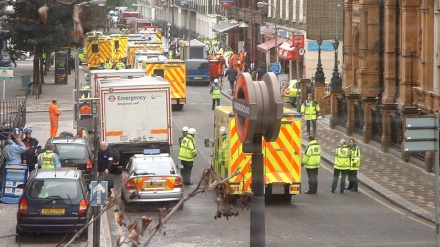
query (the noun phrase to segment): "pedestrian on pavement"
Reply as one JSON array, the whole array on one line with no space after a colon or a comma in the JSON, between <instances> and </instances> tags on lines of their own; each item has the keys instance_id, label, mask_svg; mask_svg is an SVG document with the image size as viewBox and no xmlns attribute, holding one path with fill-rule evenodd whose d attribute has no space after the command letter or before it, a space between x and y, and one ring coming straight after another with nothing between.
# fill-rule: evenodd
<instances>
[{"instance_id":1,"label":"pedestrian on pavement","mask_svg":"<svg viewBox=\"0 0 440 247\"><path fill-rule=\"evenodd\" d=\"M38 149L38 145L39 143L37 139L32 137L32 129L28 127L24 129L25 138L22 140L26 148L25 152L22 156L23 164L27 164L29 170L29 174L32 170L34 170L36 164L38 164L38 154L39 156Z\"/></svg>"},{"instance_id":2,"label":"pedestrian on pavement","mask_svg":"<svg viewBox=\"0 0 440 247\"><path fill-rule=\"evenodd\" d=\"M218 79L214 79L214 83L211 87L210 89L210 93L212 96L212 109L213 111L217 102L217 106L220 106L220 102L221 88L219 84L218 83Z\"/></svg>"},{"instance_id":3,"label":"pedestrian on pavement","mask_svg":"<svg viewBox=\"0 0 440 247\"><path fill-rule=\"evenodd\" d=\"M5 164L8 165L18 165L23 164L22 161L22 155L26 150L25 144L23 143L21 138L20 137L21 132L19 128L14 128L12 131L10 140L9 138L8 140L8 144L3 150L4 156L6 161Z\"/></svg>"},{"instance_id":4,"label":"pedestrian on pavement","mask_svg":"<svg viewBox=\"0 0 440 247\"><path fill-rule=\"evenodd\" d=\"M197 155L197 150L195 145L194 136L196 133L196 129L192 128L190 128L187 135L183 138L178 157L183 167L181 170L181 173L183 180L184 185L192 185L191 178L191 174L194 160Z\"/></svg>"},{"instance_id":5,"label":"pedestrian on pavement","mask_svg":"<svg viewBox=\"0 0 440 247\"><path fill-rule=\"evenodd\" d=\"M346 144L344 139L340 139L339 145L335 150L335 156L334 167L333 180L331 190L332 193L334 193L337 187L339 176L341 173L340 189L340 193L343 193L345 188L345 183L346 177L350 168L350 150Z\"/></svg>"},{"instance_id":6,"label":"pedestrian on pavement","mask_svg":"<svg viewBox=\"0 0 440 247\"><path fill-rule=\"evenodd\" d=\"M57 100L53 98L52 103L49 108L50 126L50 137L56 137L59 125L59 116L61 115L61 111L59 109L57 105Z\"/></svg>"},{"instance_id":7,"label":"pedestrian on pavement","mask_svg":"<svg viewBox=\"0 0 440 247\"><path fill-rule=\"evenodd\" d=\"M354 191L358 191L358 182L357 173L360 168L361 159L360 148L356 146L355 141L354 139L350 139L349 142L349 146L351 158L350 168L348 172L348 178L349 184L346 190Z\"/></svg>"},{"instance_id":8,"label":"pedestrian on pavement","mask_svg":"<svg viewBox=\"0 0 440 247\"><path fill-rule=\"evenodd\" d=\"M111 170L113 163L114 157L111 150L108 145L108 142L104 141L103 140L100 144L100 149L98 152L98 172L101 173L106 173L108 174Z\"/></svg>"},{"instance_id":9,"label":"pedestrian on pavement","mask_svg":"<svg viewBox=\"0 0 440 247\"><path fill-rule=\"evenodd\" d=\"M107 192L110 197L112 193L111 190L112 186L113 188L114 179L112 175L110 174L113 164L115 160L115 156L113 152L112 148L109 147L108 142L104 141L103 140L100 144L100 149L98 152L98 172L101 177L100 176L100 181L107 181L108 183L108 190Z\"/></svg>"},{"instance_id":10,"label":"pedestrian on pavement","mask_svg":"<svg viewBox=\"0 0 440 247\"><path fill-rule=\"evenodd\" d=\"M181 130L182 130L182 135L179 139L179 147L180 147L184 138L188 133L189 128L187 126L183 126Z\"/></svg>"},{"instance_id":11,"label":"pedestrian on pavement","mask_svg":"<svg viewBox=\"0 0 440 247\"><path fill-rule=\"evenodd\" d=\"M45 152L41 153L38 157L38 164L41 169L60 169L61 167L61 163L59 157L55 152L55 144L51 143L49 143Z\"/></svg>"},{"instance_id":12,"label":"pedestrian on pavement","mask_svg":"<svg viewBox=\"0 0 440 247\"><path fill-rule=\"evenodd\" d=\"M13 63L15 67L17 67L16 60L16 52L14 48L10 47L8 51L9 57L10 57L11 63Z\"/></svg>"},{"instance_id":13,"label":"pedestrian on pavement","mask_svg":"<svg viewBox=\"0 0 440 247\"><path fill-rule=\"evenodd\" d=\"M321 147L317 141L316 141L314 136L309 136L309 142L307 146L301 162L302 164L306 169L306 171L308 176L308 180L309 190L304 194L315 194L317 193L318 183L318 169L320 168L321 156Z\"/></svg>"},{"instance_id":14,"label":"pedestrian on pavement","mask_svg":"<svg viewBox=\"0 0 440 247\"><path fill-rule=\"evenodd\" d=\"M87 101L84 101L83 104L79 110L79 113L82 115L90 115L91 113L91 109Z\"/></svg>"},{"instance_id":15,"label":"pedestrian on pavement","mask_svg":"<svg viewBox=\"0 0 440 247\"><path fill-rule=\"evenodd\" d=\"M313 97L312 93L308 93L307 96L307 100L305 100L301 106L301 112L304 117L305 117L307 129L307 134L310 135L310 123L312 123L313 131L313 135L316 136L316 128L317 128L316 124L316 120L320 111L320 107L318 103L313 98Z\"/></svg>"},{"instance_id":16,"label":"pedestrian on pavement","mask_svg":"<svg viewBox=\"0 0 440 247\"><path fill-rule=\"evenodd\" d=\"M256 72L256 76L255 77L256 81L261 81L263 76L267 71L266 72L266 68L265 64L260 64Z\"/></svg>"},{"instance_id":17,"label":"pedestrian on pavement","mask_svg":"<svg viewBox=\"0 0 440 247\"><path fill-rule=\"evenodd\" d=\"M234 68L230 67L226 70L225 77L228 77L229 85L231 85L231 93L232 95L234 94L235 82L236 78L237 80L238 73Z\"/></svg>"}]
</instances>

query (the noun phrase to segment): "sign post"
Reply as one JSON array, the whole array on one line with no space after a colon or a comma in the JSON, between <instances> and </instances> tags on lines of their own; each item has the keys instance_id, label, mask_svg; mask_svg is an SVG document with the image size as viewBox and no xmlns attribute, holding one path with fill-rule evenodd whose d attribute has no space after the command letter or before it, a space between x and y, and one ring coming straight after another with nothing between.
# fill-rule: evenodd
<instances>
[{"instance_id":1,"label":"sign post","mask_svg":"<svg viewBox=\"0 0 440 247\"><path fill-rule=\"evenodd\" d=\"M13 80L13 73L14 69L11 67L0 67L0 79L3 79L3 92L2 99L5 99L6 84L6 80L11 81Z\"/></svg>"},{"instance_id":2,"label":"sign post","mask_svg":"<svg viewBox=\"0 0 440 247\"><path fill-rule=\"evenodd\" d=\"M404 151L410 152L427 151L434 151L435 160L434 162L435 184L435 204L436 246L440 246L440 237L439 232L440 228L439 221L439 184L440 186L439 177L439 114L433 116L419 117L406 117L406 127L405 136Z\"/></svg>"}]
</instances>

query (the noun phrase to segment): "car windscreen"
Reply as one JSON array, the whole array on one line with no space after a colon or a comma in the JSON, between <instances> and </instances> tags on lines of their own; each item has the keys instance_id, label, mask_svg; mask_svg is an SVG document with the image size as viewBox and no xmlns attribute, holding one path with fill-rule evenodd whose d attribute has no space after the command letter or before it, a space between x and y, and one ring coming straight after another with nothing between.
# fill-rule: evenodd
<instances>
[{"instance_id":1,"label":"car windscreen","mask_svg":"<svg viewBox=\"0 0 440 247\"><path fill-rule=\"evenodd\" d=\"M70 159L77 159L81 160L84 159L88 159L88 151L86 147L86 145L82 145L70 143L59 143L54 145L56 145L56 152L61 160Z\"/></svg>"},{"instance_id":2,"label":"car windscreen","mask_svg":"<svg viewBox=\"0 0 440 247\"><path fill-rule=\"evenodd\" d=\"M77 180L57 178L51 179L36 179L32 180L29 186L28 193L29 197L34 199L43 198L53 198L68 199L72 200L77 198L81 193L81 189L78 181ZM62 174L60 171L60 177Z\"/></svg>"},{"instance_id":3,"label":"car windscreen","mask_svg":"<svg viewBox=\"0 0 440 247\"><path fill-rule=\"evenodd\" d=\"M163 162L150 162L148 163L140 163L136 164L136 169L135 167L134 173L138 175L169 175L172 168L172 164Z\"/></svg>"},{"instance_id":4,"label":"car windscreen","mask_svg":"<svg viewBox=\"0 0 440 247\"><path fill-rule=\"evenodd\" d=\"M209 70L209 62L205 61L187 61L186 65L186 69L189 70Z\"/></svg>"}]
</instances>

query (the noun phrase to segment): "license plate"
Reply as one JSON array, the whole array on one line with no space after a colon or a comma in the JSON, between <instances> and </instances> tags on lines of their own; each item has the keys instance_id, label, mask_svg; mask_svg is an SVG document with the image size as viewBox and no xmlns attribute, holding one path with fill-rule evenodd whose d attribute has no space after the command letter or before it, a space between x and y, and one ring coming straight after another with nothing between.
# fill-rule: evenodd
<instances>
[{"instance_id":1,"label":"license plate","mask_svg":"<svg viewBox=\"0 0 440 247\"><path fill-rule=\"evenodd\" d=\"M74 166L63 166L63 168L66 168L72 170L74 170L78 167Z\"/></svg>"},{"instance_id":2,"label":"license plate","mask_svg":"<svg viewBox=\"0 0 440 247\"><path fill-rule=\"evenodd\" d=\"M163 188L165 187L165 183L157 183L145 182L144 184L144 188L145 190L152 189L156 189Z\"/></svg>"},{"instance_id":3,"label":"license plate","mask_svg":"<svg viewBox=\"0 0 440 247\"><path fill-rule=\"evenodd\" d=\"M65 209L63 208L51 208L49 209L42 209L42 212L40 213L45 214L60 215L65 214Z\"/></svg>"},{"instance_id":4,"label":"license plate","mask_svg":"<svg viewBox=\"0 0 440 247\"><path fill-rule=\"evenodd\" d=\"M195 76L194 79L202 79L202 77L200 76Z\"/></svg>"},{"instance_id":5,"label":"license plate","mask_svg":"<svg viewBox=\"0 0 440 247\"><path fill-rule=\"evenodd\" d=\"M284 192L284 184L278 183L273 183L272 186L272 194L284 194L285 190Z\"/></svg>"}]
</instances>

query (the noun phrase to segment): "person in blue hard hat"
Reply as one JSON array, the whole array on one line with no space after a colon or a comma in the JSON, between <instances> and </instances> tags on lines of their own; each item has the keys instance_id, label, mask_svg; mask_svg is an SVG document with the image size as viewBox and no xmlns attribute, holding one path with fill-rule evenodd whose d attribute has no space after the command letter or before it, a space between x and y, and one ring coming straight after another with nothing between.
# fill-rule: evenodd
<instances>
[{"instance_id":1,"label":"person in blue hard hat","mask_svg":"<svg viewBox=\"0 0 440 247\"><path fill-rule=\"evenodd\" d=\"M22 156L21 156L26 150L26 148L20 137L21 132L19 128L14 128L12 131L10 140L9 138L8 140L8 144L4 149L3 151L5 156L6 161L5 165L17 165L22 164Z\"/></svg>"},{"instance_id":2,"label":"person in blue hard hat","mask_svg":"<svg viewBox=\"0 0 440 247\"><path fill-rule=\"evenodd\" d=\"M28 127L23 130L23 131L25 135L23 142L26 147L26 152L22 154L22 156L23 164L27 164L30 172L34 169L36 164L38 164L39 146L38 147L39 142L37 139L32 137L32 129Z\"/></svg>"}]
</instances>

